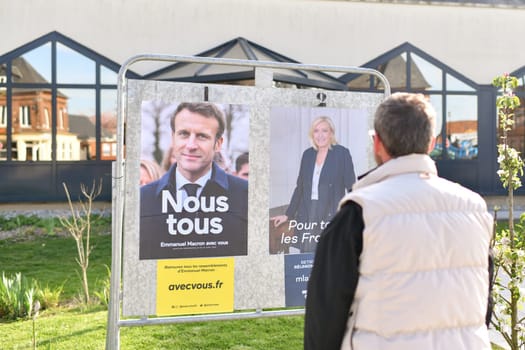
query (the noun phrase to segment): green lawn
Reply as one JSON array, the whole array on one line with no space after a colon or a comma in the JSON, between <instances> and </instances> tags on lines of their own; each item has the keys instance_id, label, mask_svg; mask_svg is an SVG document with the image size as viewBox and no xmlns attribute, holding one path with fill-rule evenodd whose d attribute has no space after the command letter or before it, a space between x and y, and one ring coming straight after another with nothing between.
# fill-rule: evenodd
<instances>
[{"instance_id":1,"label":"green lawn","mask_svg":"<svg viewBox=\"0 0 525 350\"><path fill-rule=\"evenodd\" d=\"M71 237L43 236L37 236L25 241L0 240L0 270L10 274L21 272L24 276L36 279L42 287L48 286L54 288L63 286L63 296L66 300L79 296L81 291L80 269L76 261L77 253L75 241ZM90 281L90 287L94 288L107 277L107 267L111 266L111 235L93 235L91 241L93 248L90 259L90 264L87 277Z\"/></svg>"}]
</instances>

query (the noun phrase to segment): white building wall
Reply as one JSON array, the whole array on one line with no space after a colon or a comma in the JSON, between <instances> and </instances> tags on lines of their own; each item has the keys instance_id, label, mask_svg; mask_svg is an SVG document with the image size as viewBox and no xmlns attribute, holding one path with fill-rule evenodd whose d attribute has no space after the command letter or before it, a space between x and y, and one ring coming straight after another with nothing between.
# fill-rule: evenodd
<instances>
[{"instance_id":1,"label":"white building wall","mask_svg":"<svg viewBox=\"0 0 525 350\"><path fill-rule=\"evenodd\" d=\"M525 9L463 6L416 5L376 2L293 0L97 0L83 1L59 0L0 0L0 55L55 30L119 63L138 53L156 53L182 55L193 55L240 36L304 63L358 66L407 41L480 84L490 84L494 76L515 70L525 65L525 52L514 44L525 31ZM139 64L130 68L140 73L150 72L155 66Z\"/></svg>"}]
</instances>

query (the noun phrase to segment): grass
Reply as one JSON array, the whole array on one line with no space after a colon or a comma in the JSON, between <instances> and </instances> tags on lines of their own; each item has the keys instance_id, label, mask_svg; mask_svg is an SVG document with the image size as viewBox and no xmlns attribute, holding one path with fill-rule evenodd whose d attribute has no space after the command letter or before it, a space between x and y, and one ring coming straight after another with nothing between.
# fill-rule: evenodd
<instances>
[{"instance_id":1,"label":"grass","mask_svg":"<svg viewBox=\"0 0 525 350\"><path fill-rule=\"evenodd\" d=\"M81 291L80 269L75 259L77 255L75 241L70 237L46 236L38 236L25 241L0 240L0 270L10 274L21 272L23 276L36 279L42 287L48 286L52 288L63 286L63 298L70 299L78 296ZM93 249L88 274L90 286L94 287L106 278L107 272L105 266L111 266L111 235L93 235L92 240Z\"/></svg>"},{"instance_id":2,"label":"grass","mask_svg":"<svg viewBox=\"0 0 525 350\"><path fill-rule=\"evenodd\" d=\"M97 350L105 348L107 310L100 305L86 307L78 304L81 288L79 268L76 262L76 246L72 237L53 234L36 234L22 225L16 228L24 231L24 238L17 237L13 239L0 240L0 270L12 274L20 271L24 276L36 279L41 286L54 289L63 286L62 301L61 306L45 310L35 319L37 350ZM120 332L120 349L125 350L160 350L164 349L183 350L217 349L240 350L274 350L303 349L303 316L289 316L284 317L203 322L135 327L123 327ZM110 266L111 254L111 235L108 234L110 223L98 226L92 238L93 250L88 274L92 294L107 277L106 266ZM0 321L0 350L33 350L32 338L33 320L27 319L16 321ZM4 224L0 221L0 231ZM494 350L501 348L493 346Z\"/></svg>"},{"instance_id":3,"label":"grass","mask_svg":"<svg viewBox=\"0 0 525 350\"><path fill-rule=\"evenodd\" d=\"M159 349L229 349L233 350L264 349L302 349L302 334L303 320L300 316L287 317L241 320L189 323L168 325L137 327L127 327L121 329L121 349L146 349L150 350ZM36 320L36 329L39 349L68 350L74 349L89 350L104 349L105 343L107 311L98 311L62 310L57 313L43 315ZM32 349L31 335L32 329L32 321L28 320L4 324L0 324L0 334L2 334L1 349Z\"/></svg>"}]
</instances>

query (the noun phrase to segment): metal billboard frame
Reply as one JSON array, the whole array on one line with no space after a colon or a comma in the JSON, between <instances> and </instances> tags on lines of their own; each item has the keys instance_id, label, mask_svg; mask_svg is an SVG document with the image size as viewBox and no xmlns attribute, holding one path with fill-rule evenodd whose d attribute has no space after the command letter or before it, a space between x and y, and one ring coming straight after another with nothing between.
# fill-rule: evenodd
<instances>
[{"instance_id":1,"label":"metal billboard frame","mask_svg":"<svg viewBox=\"0 0 525 350\"><path fill-rule=\"evenodd\" d=\"M304 314L304 308L297 309L245 312L191 316L184 316L147 318L120 320L122 264L122 248L124 213L125 164L124 155L124 134L127 109L127 81L126 74L131 65L144 61L171 62L241 66L255 68L282 69L364 74L376 76L384 84L384 94L387 98L391 93L390 84L384 75L380 72L371 68L277 62L189 56L152 54L140 54L131 57L123 63L118 74L117 107L117 153L116 160L113 164L112 203L112 254L110 288L106 341L106 349L115 350L120 348L120 327L131 326L157 325L162 324L234 319L247 319L252 318L300 315Z\"/></svg>"}]
</instances>

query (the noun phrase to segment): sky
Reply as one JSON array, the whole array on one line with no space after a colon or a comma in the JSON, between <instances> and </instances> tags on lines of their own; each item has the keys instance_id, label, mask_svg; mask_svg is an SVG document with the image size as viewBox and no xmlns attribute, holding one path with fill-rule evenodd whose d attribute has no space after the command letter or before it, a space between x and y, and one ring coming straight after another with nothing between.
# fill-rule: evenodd
<instances>
[{"instance_id":1,"label":"sky","mask_svg":"<svg viewBox=\"0 0 525 350\"><path fill-rule=\"evenodd\" d=\"M67 47L57 42L57 84L95 84L96 72L96 66L94 61ZM94 89L70 89L59 88L60 92L68 96L68 110L70 114L85 115L90 116L95 115L95 96ZM51 82L51 43L47 43L23 55L23 57L49 82ZM116 112L117 100L117 94L107 91L102 93L101 107L103 112ZM110 70L102 65L101 70L101 83L117 85L117 73Z\"/></svg>"}]
</instances>

